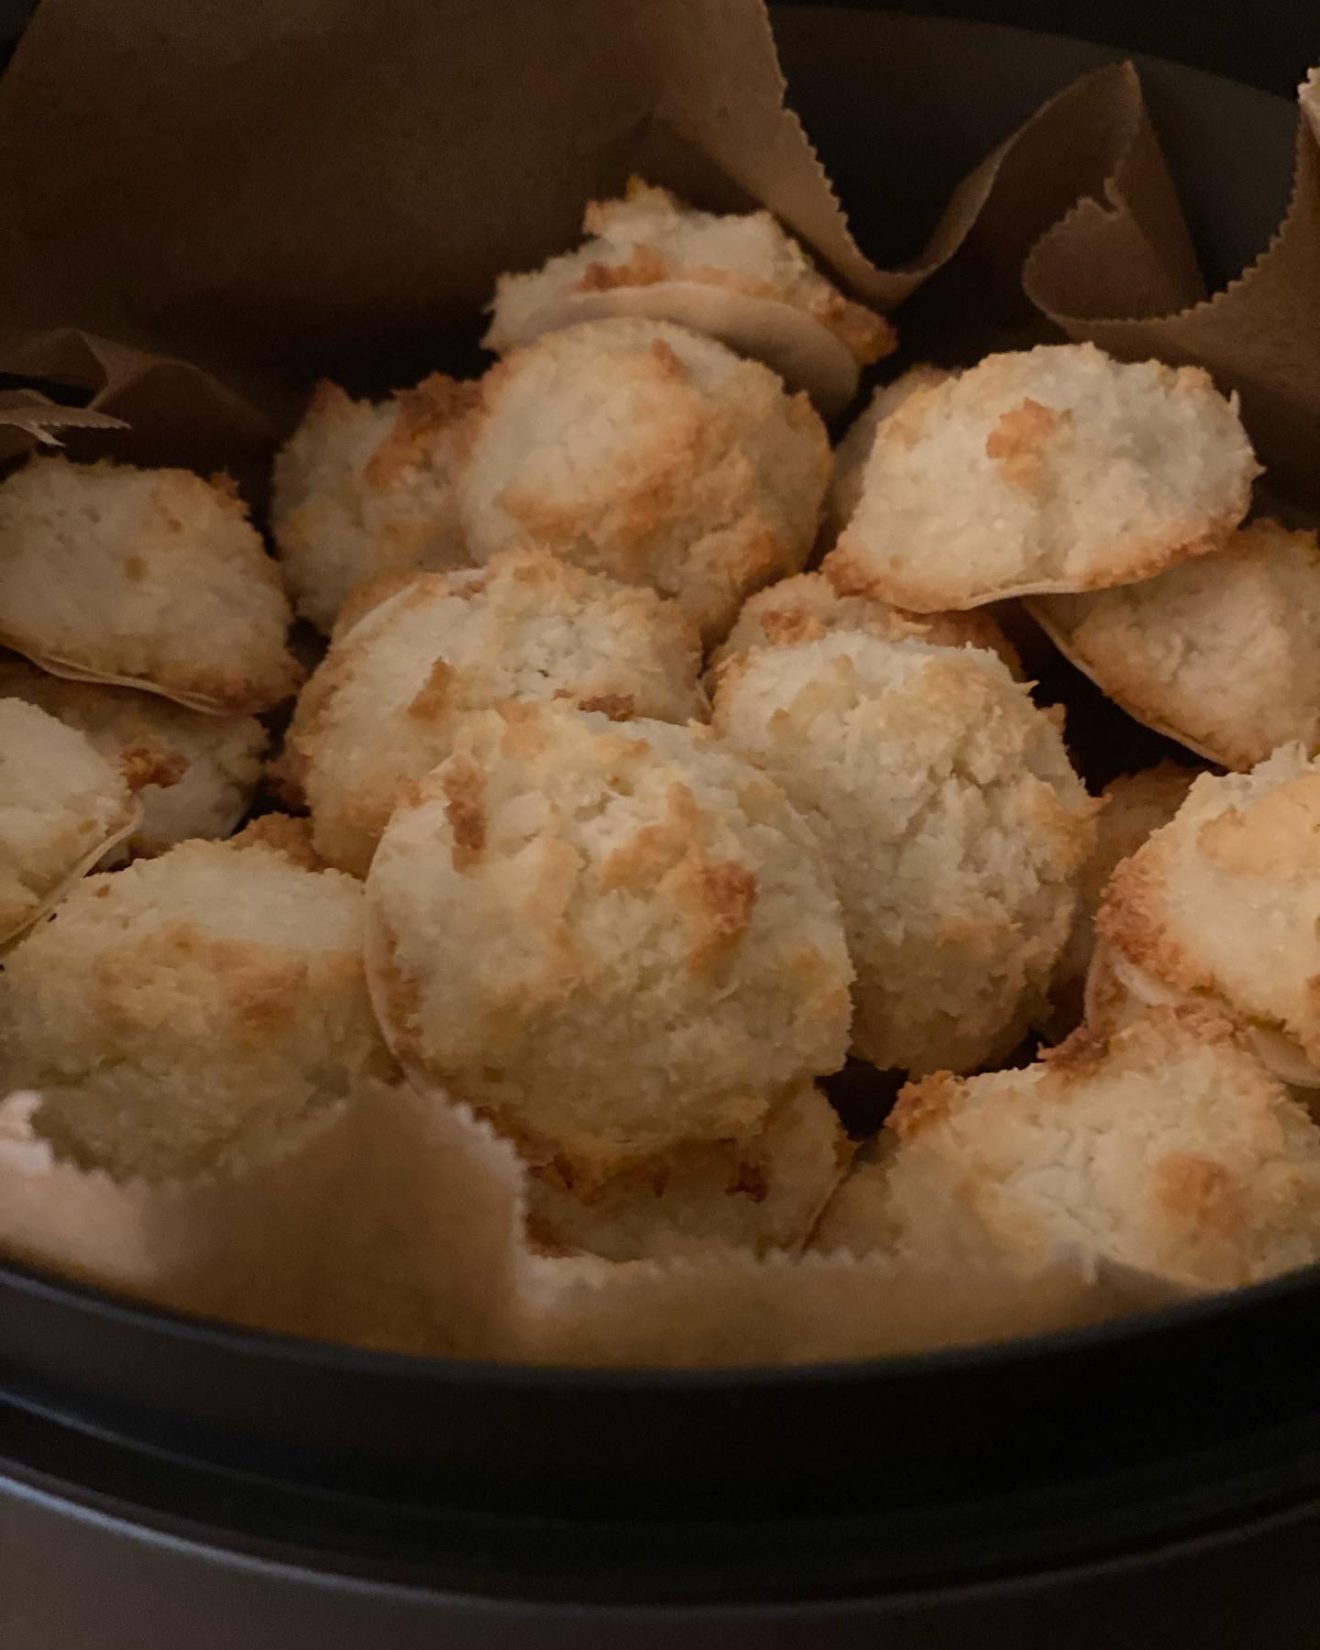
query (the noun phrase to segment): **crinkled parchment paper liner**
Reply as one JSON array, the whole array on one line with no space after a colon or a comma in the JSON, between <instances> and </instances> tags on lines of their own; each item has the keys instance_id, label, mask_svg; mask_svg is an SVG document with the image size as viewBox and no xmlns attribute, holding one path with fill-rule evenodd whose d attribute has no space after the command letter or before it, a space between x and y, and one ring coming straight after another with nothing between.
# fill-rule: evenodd
<instances>
[{"instance_id":1,"label":"crinkled parchment paper liner","mask_svg":"<svg viewBox=\"0 0 1320 1650\"><path fill-rule=\"evenodd\" d=\"M1187 1298L1188 1290L1101 1260L1065 1254L1027 1275L992 1270L951 1274L877 1255L859 1257L843 1252L758 1258L731 1252L704 1262L613 1264L588 1258L558 1259L527 1256L515 1290L506 1355L520 1361L605 1366L727 1366L816 1362L920 1352L1084 1325Z\"/></svg>"},{"instance_id":2,"label":"crinkled parchment paper liner","mask_svg":"<svg viewBox=\"0 0 1320 1650\"><path fill-rule=\"evenodd\" d=\"M74 885L137 831L143 820L143 810L140 802L134 801L120 823L77 861L38 901L35 907L16 925L8 928L0 927L0 956L61 902Z\"/></svg>"},{"instance_id":3,"label":"crinkled parchment paper liner","mask_svg":"<svg viewBox=\"0 0 1320 1650\"><path fill-rule=\"evenodd\" d=\"M950 1275L845 1253L768 1257L724 1250L705 1260L616 1264L591 1258L550 1258L530 1252L525 1241L524 1168L511 1147L458 1104L376 1084L313 1118L267 1153L219 1174L167 1183L119 1182L57 1160L32 1126L38 1096L19 1093L0 1103L0 1250L13 1258L156 1304L270 1330L423 1354L497 1357L535 1363L683 1366L803 1362L931 1349L1095 1322L1181 1297L1175 1286L1084 1256L1062 1255L1033 1275Z\"/></svg>"},{"instance_id":4,"label":"crinkled parchment paper liner","mask_svg":"<svg viewBox=\"0 0 1320 1650\"><path fill-rule=\"evenodd\" d=\"M0 1104L0 1249L11 1257L156 1304L267 1329L407 1351L477 1355L508 1336L496 1320L509 1294L518 1182L511 1150L484 1126L456 1107L428 1105L405 1086L370 1085L346 1102L328 1107L264 1154L217 1174L166 1183L125 1182L57 1160L30 1123L38 1097L16 1094Z\"/></svg>"},{"instance_id":5,"label":"crinkled parchment paper liner","mask_svg":"<svg viewBox=\"0 0 1320 1650\"><path fill-rule=\"evenodd\" d=\"M1060 93L961 182L911 262L883 271L862 253L799 121L787 108L771 30L760 0L660 0L630 8L599 0L445 8L420 0L351 7L342 0L291 0L275 8L176 7L164 31L155 0L44 0L0 87L0 365L48 372L54 337L70 348L90 333L198 362L284 418L294 397L321 373L382 387L412 380L471 338L497 271L526 269L577 243L584 199L616 192L636 169L704 206L771 208L861 299L892 309L966 247L980 292L997 273L1022 305L1017 272L1031 243L1085 193L1103 193L1141 248L1147 302L1168 309L1202 295L1186 233L1130 68L1102 68ZM908 73L879 54L867 69L882 100L885 72ZM889 163L878 166L877 189L893 174ZM111 377L136 370L121 357Z\"/></svg>"},{"instance_id":6,"label":"crinkled parchment paper liner","mask_svg":"<svg viewBox=\"0 0 1320 1650\"><path fill-rule=\"evenodd\" d=\"M164 31L155 0L44 0L0 87L0 368L85 384L93 409L124 416L135 428L106 450L180 453L197 467L238 463L273 438L251 406L186 361L221 374L280 423L320 373L381 386L411 381L471 340L497 271L528 268L577 242L583 200L617 190L637 167L705 206L767 205L862 299L892 309L924 285L951 338L998 307L1029 315L1021 276L1040 316L1122 354L1204 361L1227 388L1239 388L1260 453L1303 500L1318 490L1310 459L1320 418L1320 246L1316 138L1302 125L1294 205L1273 247L1239 282L1208 302L1133 69L1119 64L1094 71L1058 93L957 185L923 246L901 269L881 270L860 250L798 119L787 108L770 26L759 0L658 0L639 8L592 0L450 9L415 0L352 7L343 0L293 0L274 8L176 7ZM878 100L911 66L876 49L865 67ZM877 161L876 191L892 186L894 163Z\"/></svg>"},{"instance_id":7,"label":"crinkled parchment paper liner","mask_svg":"<svg viewBox=\"0 0 1320 1650\"><path fill-rule=\"evenodd\" d=\"M1274 486L1314 509L1320 497L1320 282L1320 86L1313 72L1301 89L1293 194L1284 220L1266 251L1236 280L1210 299L1170 312L1154 301L1146 277L1147 256L1129 216L1107 199L1082 199L1034 247L1022 273L1026 292L1070 337L1091 340L1125 360L1156 356L1173 364L1194 363L1208 368L1222 389L1239 392L1245 421Z\"/></svg>"},{"instance_id":8,"label":"crinkled parchment paper liner","mask_svg":"<svg viewBox=\"0 0 1320 1650\"><path fill-rule=\"evenodd\" d=\"M225 470L240 480L250 498L263 497L268 459L277 434L270 417L206 372L186 362L122 346L75 328L60 327L15 341L4 349L0 369L16 376L63 388L81 398L82 406L60 405L36 388L0 393L0 462L19 457L37 444L63 446L76 458L108 457L148 465L178 465L206 473Z\"/></svg>"},{"instance_id":9,"label":"crinkled parchment paper liner","mask_svg":"<svg viewBox=\"0 0 1320 1650\"><path fill-rule=\"evenodd\" d=\"M71 429L110 431L128 429L124 421L100 410L62 406L36 390L19 389L0 392L0 458L22 450L33 444L56 448L63 446L62 433Z\"/></svg>"}]
</instances>

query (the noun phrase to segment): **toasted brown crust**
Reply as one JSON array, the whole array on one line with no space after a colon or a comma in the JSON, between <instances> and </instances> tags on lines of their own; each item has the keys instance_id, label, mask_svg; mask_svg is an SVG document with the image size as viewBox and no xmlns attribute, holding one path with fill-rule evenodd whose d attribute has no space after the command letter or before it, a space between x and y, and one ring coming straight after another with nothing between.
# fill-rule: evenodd
<instances>
[{"instance_id":1,"label":"toasted brown crust","mask_svg":"<svg viewBox=\"0 0 1320 1650\"><path fill-rule=\"evenodd\" d=\"M820 569L842 595L860 595L913 609L919 616L944 610L961 611L1006 599L1039 594L1078 593L1107 588L1117 582L1112 569L1069 575L1062 579L1035 579L1001 588L985 589L966 599L957 599L944 587L906 574L900 583L872 563L862 548L845 533L836 547L825 557ZM1137 583L1156 576L1172 564L1219 551L1247 509L1250 487L1243 487L1241 509L1236 506L1206 525L1205 519L1176 528L1168 534L1128 543L1122 582Z\"/></svg>"},{"instance_id":2,"label":"toasted brown crust","mask_svg":"<svg viewBox=\"0 0 1320 1650\"><path fill-rule=\"evenodd\" d=\"M227 842L230 848L260 847L277 851L292 863L306 870L319 871L326 869L326 863L316 851L313 843L311 821L305 817L296 817L281 813L269 813L251 820Z\"/></svg>"},{"instance_id":3,"label":"toasted brown crust","mask_svg":"<svg viewBox=\"0 0 1320 1650\"><path fill-rule=\"evenodd\" d=\"M805 563L831 467L827 435L805 395L787 396L779 380L757 361L728 362L725 346L663 320L596 320L548 334L510 355L486 375L458 488L469 543L479 561L512 544L534 542L571 562L675 599L711 642L727 628L743 596ZM645 440L627 434L632 423L608 420L604 408L646 406ZM534 429L525 413L544 404L548 430L567 418L554 443ZM591 455L602 446L628 455L605 465ZM598 394L567 388L585 375ZM557 370L571 359L579 369L571 376Z\"/></svg>"},{"instance_id":4,"label":"toasted brown crust","mask_svg":"<svg viewBox=\"0 0 1320 1650\"><path fill-rule=\"evenodd\" d=\"M1220 869L1240 877L1320 876L1320 772L1310 772L1278 788L1253 804L1249 821L1239 808L1231 807L1203 823L1197 832L1196 849Z\"/></svg>"},{"instance_id":5,"label":"toasted brown crust","mask_svg":"<svg viewBox=\"0 0 1320 1650\"><path fill-rule=\"evenodd\" d=\"M445 813L453 834L452 859L455 871L468 872L480 864L486 845L487 824L485 810L486 780L485 771L467 757L457 756L445 763L439 782L446 800Z\"/></svg>"},{"instance_id":6,"label":"toasted brown crust","mask_svg":"<svg viewBox=\"0 0 1320 1650\"><path fill-rule=\"evenodd\" d=\"M694 973L707 972L747 931L757 896L757 879L742 865L732 862L714 862L702 860L697 864L694 901L697 935L689 960L689 966Z\"/></svg>"},{"instance_id":7,"label":"toasted brown crust","mask_svg":"<svg viewBox=\"0 0 1320 1650\"><path fill-rule=\"evenodd\" d=\"M1042 1064L954 1081L943 1077L907 1098L879 1188L879 1226L900 1249L965 1265L972 1257L997 1254L1013 1265L1031 1264L1064 1245L1196 1288L1228 1288L1320 1259L1320 1130L1281 1082L1266 1070L1226 1019L1194 1008L1158 1007L1108 1039L1084 1031Z\"/></svg>"},{"instance_id":8,"label":"toasted brown crust","mask_svg":"<svg viewBox=\"0 0 1320 1650\"><path fill-rule=\"evenodd\" d=\"M668 265L658 249L650 244L638 244L628 259L616 264L607 264L599 261L589 264L577 284L577 290L583 292L601 292L624 286L639 286L653 284L665 279L669 273Z\"/></svg>"},{"instance_id":9,"label":"toasted brown crust","mask_svg":"<svg viewBox=\"0 0 1320 1650\"><path fill-rule=\"evenodd\" d=\"M432 665L425 682L409 703L407 714L422 721L432 721L444 710L452 694L455 677L454 669L442 658L437 658Z\"/></svg>"},{"instance_id":10,"label":"toasted brown crust","mask_svg":"<svg viewBox=\"0 0 1320 1650\"><path fill-rule=\"evenodd\" d=\"M1096 918L1096 932L1138 967L1149 972L1175 990L1187 995L1212 991L1214 978L1170 933L1164 897L1175 851L1166 832L1158 832L1135 854L1120 864L1110 881Z\"/></svg>"},{"instance_id":11,"label":"toasted brown crust","mask_svg":"<svg viewBox=\"0 0 1320 1650\"><path fill-rule=\"evenodd\" d=\"M182 969L204 967L224 982L224 1002L234 1037L257 1048L266 1045L295 1008L307 982L307 960L301 952L209 934L193 922L166 923L112 949L97 965L93 978L94 1014L109 1027L135 1028L151 1023L152 1015L169 1012L174 993L174 979Z\"/></svg>"},{"instance_id":12,"label":"toasted brown crust","mask_svg":"<svg viewBox=\"0 0 1320 1650\"><path fill-rule=\"evenodd\" d=\"M606 715L610 720L623 722L632 719L636 714L636 701L632 695L614 693L589 697L577 700L578 708L584 712L596 712ZM566 697L562 694L555 697Z\"/></svg>"},{"instance_id":13,"label":"toasted brown crust","mask_svg":"<svg viewBox=\"0 0 1320 1650\"><path fill-rule=\"evenodd\" d=\"M1056 1047L1042 1051L1035 1072L1046 1073L1038 1091L1053 1101L1064 1101L1072 1090L1089 1082L1112 1062L1120 1062L1128 1069L1158 1069L1173 1034L1189 1035L1201 1043L1250 1053L1249 1046L1229 1017L1208 1006L1192 1003L1147 1008L1137 1022L1109 1031L1083 1025ZM886 1122L886 1128L907 1143L942 1124L974 1101L972 1092L979 1080L941 1071L905 1086ZM1012 1071L1002 1074L1006 1081L1014 1077ZM1269 1082L1262 1070L1262 1082Z\"/></svg>"},{"instance_id":14,"label":"toasted brown crust","mask_svg":"<svg viewBox=\"0 0 1320 1650\"><path fill-rule=\"evenodd\" d=\"M400 391L396 397L397 414L391 432L375 450L364 468L363 479L368 488L388 489L396 484L404 473L422 461L438 434L457 424L475 408L479 399L479 387L475 381L461 381L436 371L411 389Z\"/></svg>"},{"instance_id":15,"label":"toasted brown crust","mask_svg":"<svg viewBox=\"0 0 1320 1650\"><path fill-rule=\"evenodd\" d=\"M1229 1237L1246 1230L1249 1223L1249 1210L1241 1191L1220 1163L1190 1153L1173 1152L1155 1163L1157 1197L1167 1212L1176 1222L1190 1229L1206 1229Z\"/></svg>"},{"instance_id":16,"label":"toasted brown crust","mask_svg":"<svg viewBox=\"0 0 1320 1650\"><path fill-rule=\"evenodd\" d=\"M1042 475L1044 450L1055 431L1070 420L1071 415L1043 405L1028 396L1019 406L1003 414L986 440L986 455L997 463L1005 480L1027 492L1035 491Z\"/></svg>"},{"instance_id":17,"label":"toasted brown crust","mask_svg":"<svg viewBox=\"0 0 1320 1650\"><path fill-rule=\"evenodd\" d=\"M1320 546L1314 533L1288 532L1271 520L1258 520L1238 529L1214 555L1165 572L1155 579L1081 597L1036 597L1026 603L1034 619L1063 655L1134 719L1222 765L1245 773L1283 744L1298 739L1311 751L1320 746L1320 672L1313 666L1320 637ZM1251 672L1238 671L1238 659L1252 658Z\"/></svg>"},{"instance_id":18,"label":"toasted brown crust","mask_svg":"<svg viewBox=\"0 0 1320 1650\"><path fill-rule=\"evenodd\" d=\"M901 1139L910 1140L942 1121L955 1108L963 1087L963 1079L951 1072L941 1071L904 1086L886 1121L886 1127Z\"/></svg>"},{"instance_id":19,"label":"toasted brown crust","mask_svg":"<svg viewBox=\"0 0 1320 1650\"><path fill-rule=\"evenodd\" d=\"M120 752L119 767L125 781L134 792L151 785L167 788L177 785L189 769L188 759L179 751L167 750L157 744L142 740L126 747Z\"/></svg>"},{"instance_id":20,"label":"toasted brown crust","mask_svg":"<svg viewBox=\"0 0 1320 1650\"><path fill-rule=\"evenodd\" d=\"M717 684L733 658L758 646L779 647L800 645L839 630L873 635L883 640L917 639L948 647L974 646L997 653L1017 679L1023 679L1022 660L992 613L976 609L923 615L864 597L843 596L819 573L804 573L776 582L747 599L729 635L711 656L707 678Z\"/></svg>"}]
</instances>

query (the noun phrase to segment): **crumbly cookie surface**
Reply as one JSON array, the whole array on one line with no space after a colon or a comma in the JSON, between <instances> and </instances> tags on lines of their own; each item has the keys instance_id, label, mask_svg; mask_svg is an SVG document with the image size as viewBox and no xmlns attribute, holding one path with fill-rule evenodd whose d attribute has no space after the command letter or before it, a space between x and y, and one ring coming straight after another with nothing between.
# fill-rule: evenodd
<instances>
[{"instance_id":1,"label":"crumbly cookie surface","mask_svg":"<svg viewBox=\"0 0 1320 1650\"><path fill-rule=\"evenodd\" d=\"M756 651L726 669L714 703L713 728L780 783L818 837L839 889L856 976L853 1049L878 1067L923 1072L945 1066L966 1070L1010 1052L1035 1012L1072 922L1080 872L1094 842L1094 807L1070 765L1058 730L992 654L840 632L796 646Z\"/></svg>"},{"instance_id":2,"label":"crumbly cookie surface","mask_svg":"<svg viewBox=\"0 0 1320 1650\"><path fill-rule=\"evenodd\" d=\"M486 1112L536 1163L555 1164L578 1187L694 1143L747 1140L761 1129L775 1092L841 1065L846 1048L851 974L837 899L814 839L776 785L701 730L645 721L623 724L554 704L514 703L468 721L451 755L393 815L368 876L368 957L377 1012L400 1062Z\"/></svg>"},{"instance_id":3,"label":"crumbly cookie surface","mask_svg":"<svg viewBox=\"0 0 1320 1650\"><path fill-rule=\"evenodd\" d=\"M270 708L294 692L302 674L285 645L290 612L275 562L268 557L237 493L223 477L209 482L186 470L140 469L107 461L79 465L57 457L33 458L0 486L0 641L55 673L138 687L210 712L248 713Z\"/></svg>"},{"instance_id":4,"label":"crumbly cookie surface","mask_svg":"<svg viewBox=\"0 0 1320 1650\"><path fill-rule=\"evenodd\" d=\"M1052 345L988 357L953 380L920 390L880 424L864 472L861 498L825 569L842 592L871 594L916 611L964 608L1019 594L1096 589L1153 577L1166 568L1219 547L1247 513L1252 479L1260 472L1233 400L1221 396L1205 371L1152 362L1120 363L1090 345Z\"/></svg>"}]
</instances>

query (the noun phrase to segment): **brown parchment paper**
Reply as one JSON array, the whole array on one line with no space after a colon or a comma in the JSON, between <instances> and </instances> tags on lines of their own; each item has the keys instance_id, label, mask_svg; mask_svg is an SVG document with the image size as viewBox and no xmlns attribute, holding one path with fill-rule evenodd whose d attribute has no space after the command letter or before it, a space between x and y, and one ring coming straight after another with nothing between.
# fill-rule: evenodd
<instances>
[{"instance_id":1,"label":"brown parchment paper","mask_svg":"<svg viewBox=\"0 0 1320 1650\"><path fill-rule=\"evenodd\" d=\"M1063 1254L1027 1275L987 1266L955 1274L880 1253L859 1257L839 1252L759 1258L733 1252L704 1262L611 1264L589 1257L526 1257L514 1282L503 1357L540 1364L671 1367L789 1364L891 1356L1079 1327L1184 1298L1177 1286L1080 1254Z\"/></svg>"},{"instance_id":2,"label":"brown parchment paper","mask_svg":"<svg viewBox=\"0 0 1320 1650\"><path fill-rule=\"evenodd\" d=\"M616 1263L534 1253L525 1239L525 1170L513 1149L463 1107L441 1096L374 1084L294 1130L264 1157L235 1163L226 1173L166 1183L120 1182L57 1159L35 1125L39 1096L19 1093L0 1103L0 1249L20 1260L159 1305L270 1330L404 1352L559 1364L673 1367L805 1362L911 1352L1094 1323L1179 1297L1168 1284L1091 1256L1068 1253L1027 1275L993 1268L954 1275L882 1255L714 1253L703 1261Z\"/></svg>"},{"instance_id":3,"label":"brown parchment paper","mask_svg":"<svg viewBox=\"0 0 1320 1650\"><path fill-rule=\"evenodd\" d=\"M0 88L0 364L44 330L76 325L147 351L167 350L206 367L283 415L291 392L322 373L384 386L416 377L472 335L497 270L530 266L575 240L584 200L619 186L636 166L706 205L764 202L860 294L891 308L975 237L973 262L1015 273L1032 240L1082 194L1113 187L1111 205L1139 226L1152 298L1165 307L1199 295L1188 240L1130 69L1101 70L1061 93L959 184L925 244L901 270L879 270L859 247L799 121L787 108L770 26L760 0L651 0L639 7L604 0L492 0L480 7L447 8L425 0L194 3L163 14L155 0L44 0Z\"/></svg>"},{"instance_id":4,"label":"brown parchment paper","mask_svg":"<svg viewBox=\"0 0 1320 1650\"><path fill-rule=\"evenodd\" d=\"M262 1157L236 1161L223 1173L163 1183L121 1182L58 1159L33 1124L40 1098L20 1093L0 1102L0 1250L17 1259L159 1305L272 1330L406 1351L475 1355L508 1338L501 1320L515 1263L515 1235L521 1228L520 1175L512 1149L460 1108L425 1101L409 1089L373 1085L308 1120Z\"/></svg>"},{"instance_id":5,"label":"brown parchment paper","mask_svg":"<svg viewBox=\"0 0 1320 1650\"><path fill-rule=\"evenodd\" d=\"M0 401L0 459L52 433L75 452L238 472L257 499L264 465L314 377L330 374L361 390L401 385L433 368L476 369L480 310L500 269L527 267L575 242L584 200L619 188L635 167L706 206L767 204L858 294L899 313L900 332L951 359L1038 336L1090 337L1119 354L1202 362L1242 397L1250 430L1283 490L1316 501L1311 458L1320 429L1320 109L1313 85L1304 90L1294 198L1274 244L1228 291L1207 298L1134 70L1113 64L1064 87L957 184L906 262L884 270L859 245L785 93L767 15L759 0L569 0L442 6L431 0L188 0L44 0L0 87L0 365L17 383ZM32 1129L29 1099L0 1107L0 1245L20 1257L161 1303L267 1327L418 1351L492 1352L535 1361L720 1363L876 1354L1087 1321L1148 1300L1149 1282L1070 1256L1031 1279L936 1279L876 1257L714 1258L708 1266L616 1266L530 1254L521 1238L521 1172L509 1149L459 1108L380 1088L326 1111L274 1155L200 1182L123 1186L55 1161ZM921 119L935 119L880 55L865 65L877 100L899 95L914 114L910 148L877 158L870 216L921 150ZM56 385L80 403L56 406Z\"/></svg>"},{"instance_id":6,"label":"brown parchment paper","mask_svg":"<svg viewBox=\"0 0 1320 1650\"><path fill-rule=\"evenodd\" d=\"M1024 290L1071 337L1091 340L1127 360L1155 356L1176 363L1197 363L1209 369L1222 387L1239 391L1245 420L1275 488L1314 509L1320 505L1320 226L1320 92L1313 74L1301 89L1294 189L1285 218L1268 248L1242 276L1208 300L1173 312L1155 300L1148 284L1148 259L1127 215L1112 210L1109 200L1082 199L1038 241L1023 270Z\"/></svg>"},{"instance_id":7,"label":"brown parchment paper","mask_svg":"<svg viewBox=\"0 0 1320 1650\"><path fill-rule=\"evenodd\" d=\"M257 405L283 427L308 383L322 373L382 388L461 361L497 270L528 266L574 241L584 199L619 186L635 165L708 205L761 200L782 216L859 293L890 308L929 284L918 307L922 342L943 337L958 354L1055 326L1121 351L1202 360L1242 396L1264 457L1300 481L1314 422L1313 326L1301 327L1315 298L1315 137L1300 135L1297 195L1277 244L1241 282L1208 303L1133 69L1113 64L1061 90L956 186L924 243L901 268L881 270L860 250L798 119L787 109L771 31L760 0L655 0L633 8L598 0L440 7L427 0L285 0L278 6L204 0L163 13L154 0L44 0L0 88L0 369L59 377L61 365L93 391L92 407L128 418L136 433L118 440L125 457L189 448L196 466L237 465L273 438L255 422ZM878 155L875 190L882 199L902 161ZM884 60L866 63L878 101L886 96Z\"/></svg>"}]
</instances>

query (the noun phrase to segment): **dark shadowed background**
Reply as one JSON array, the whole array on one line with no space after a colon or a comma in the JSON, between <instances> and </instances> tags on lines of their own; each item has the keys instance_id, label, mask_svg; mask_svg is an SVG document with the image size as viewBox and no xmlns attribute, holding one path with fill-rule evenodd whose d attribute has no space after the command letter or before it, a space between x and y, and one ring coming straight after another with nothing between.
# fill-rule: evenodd
<instances>
[{"instance_id":1,"label":"dark shadowed background","mask_svg":"<svg viewBox=\"0 0 1320 1650\"><path fill-rule=\"evenodd\" d=\"M1161 55L1249 82L1269 91L1291 96L1306 68L1320 60L1320 11L1306 0L1258 0L1251 6L1232 7L1164 0L1096 0L1087 4L1057 0L935 0L931 3L881 6L862 0L851 0L856 9L884 9L976 19L1069 34L1103 44ZM0 63L34 6L34 0L0 0ZM812 5L820 0L792 0L798 5Z\"/></svg>"},{"instance_id":2,"label":"dark shadowed background","mask_svg":"<svg viewBox=\"0 0 1320 1650\"><path fill-rule=\"evenodd\" d=\"M1306 0L1257 0L1252 6L1220 6L1164 0L1095 0L1086 4L1057 0L935 0L931 3L874 5L864 0L851 0L856 9L889 10L974 19L1062 33L1116 47L1155 54L1255 84L1266 90L1291 97L1307 68L1320 60L1320 10ZM795 4L812 5L819 0L794 0Z\"/></svg>"}]
</instances>

